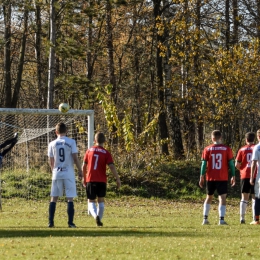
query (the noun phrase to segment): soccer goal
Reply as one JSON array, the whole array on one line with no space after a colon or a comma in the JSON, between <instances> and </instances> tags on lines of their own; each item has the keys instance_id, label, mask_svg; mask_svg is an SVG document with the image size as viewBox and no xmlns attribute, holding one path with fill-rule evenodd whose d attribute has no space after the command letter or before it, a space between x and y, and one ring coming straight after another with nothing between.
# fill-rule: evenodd
<instances>
[{"instance_id":1,"label":"soccer goal","mask_svg":"<svg viewBox=\"0 0 260 260\"><path fill-rule=\"evenodd\" d=\"M2 204L2 199L14 198L18 197L21 198L39 200L49 198L51 179L51 172L48 163L47 151L48 143L56 138L55 127L57 123L62 122L66 124L68 129L67 136L75 139L78 147L80 160L82 160L85 153L86 149L93 145L94 137L94 110L70 110L66 113L62 113L57 109L22 109L0 108L0 144L8 139L12 138L16 132L19 134L18 141L11 151L6 154L3 159L0 171L0 208ZM86 195L82 190L82 196ZM77 185L82 189L80 184Z\"/></svg>"}]
</instances>

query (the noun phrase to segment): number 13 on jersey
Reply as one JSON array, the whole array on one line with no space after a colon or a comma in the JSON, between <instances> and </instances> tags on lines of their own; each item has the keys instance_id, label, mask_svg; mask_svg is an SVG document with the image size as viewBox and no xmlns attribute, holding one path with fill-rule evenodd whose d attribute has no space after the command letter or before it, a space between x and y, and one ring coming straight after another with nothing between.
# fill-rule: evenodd
<instances>
[{"instance_id":1,"label":"number 13 on jersey","mask_svg":"<svg viewBox=\"0 0 260 260\"><path fill-rule=\"evenodd\" d=\"M216 169L218 170L222 168L222 154L218 153L216 154L211 154L212 158L212 169Z\"/></svg>"}]
</instances>

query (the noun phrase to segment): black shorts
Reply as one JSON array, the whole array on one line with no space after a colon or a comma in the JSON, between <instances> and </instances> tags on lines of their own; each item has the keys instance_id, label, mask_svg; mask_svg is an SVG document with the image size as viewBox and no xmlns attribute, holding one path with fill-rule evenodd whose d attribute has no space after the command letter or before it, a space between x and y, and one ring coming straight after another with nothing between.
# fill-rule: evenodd
<instances>
[{"instance_id":1,"label":"black shorts","mask_svg":"<svg viewBox=\"0 0 260 260\"><path fill-rule=\"evenodd\" d=\"M255 193L254 189L254 185L251 185L250 182L250 178L243 178L245 179L241 179L240 182L241 189L241 193L248 193L253 194ZM255 180L254 178L254 182L255 184Z\"/></svg>"},{"instance_id":2,"label":"black shorts","mask_svg":"<svg viewBox=\"0 0 260 260\"><path fill-rule=\"evenodd\" d=\"M208 181L206 182L206 186L207 194L209 195L213 195L216 189L218 194L218 195L227 194L228 188L228 181Z\"/></svg>"},{"instance_id":3,"label":"black shorts","mask_svg":"<svg viewBox=\"0 0 260 260\"><path fill-rule=\"evenodd\" d=\"M106 183L102 182L88 182L86 186L86 190L87 198L91 200L95 200L98 196L98 198L105 197L106 195L106 190L107 186Z\"/></svg>"}]
</instances>

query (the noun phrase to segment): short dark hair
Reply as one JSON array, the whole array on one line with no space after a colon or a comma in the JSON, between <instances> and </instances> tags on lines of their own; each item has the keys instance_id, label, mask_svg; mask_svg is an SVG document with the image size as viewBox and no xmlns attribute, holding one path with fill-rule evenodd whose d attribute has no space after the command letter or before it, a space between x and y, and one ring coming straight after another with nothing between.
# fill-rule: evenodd
<instances>
[{"instance_id":1,"label":"short dark hair","mask_svg":"<svg viewBox=\"0 0 260 260\"><path fill-rule=\"evenodd\" d=\"M100 132L97 132L95 136L95 139L97 143L101 144L105 143L106 139L104 133Z\"/></svg>"},{"instance_id":2,"label":"short dark hair","mask_svg":"<svg viewBox=\"0 0 260 260\"><path fill-rule=\"evenodd\" d=\"M220 130L215 130L212 132L212 136L217 139L219 139L222 135Z\"/></svg>"},{"instance_id":3,"label":"short dark hair","mask_svg":"<svg viewBox=\"0 0 260 260\"><path fill-rule=\"evenodd\" d=\"M59 134L65 134L67 132L67 128L65 124L63 123L58 123L56 126L56 132Z\"/></svg>"},{"instance_id":4,"label":"short dark hair","mask_svg":"<svg viewBox=\"0 0 260 260\"><path fill-rule=\"evenodd\" d=\"M248 142L254 142L255 138L255 133L253 132L249 132L245 134L245 137Z\"/></svg>"}]
</instances>

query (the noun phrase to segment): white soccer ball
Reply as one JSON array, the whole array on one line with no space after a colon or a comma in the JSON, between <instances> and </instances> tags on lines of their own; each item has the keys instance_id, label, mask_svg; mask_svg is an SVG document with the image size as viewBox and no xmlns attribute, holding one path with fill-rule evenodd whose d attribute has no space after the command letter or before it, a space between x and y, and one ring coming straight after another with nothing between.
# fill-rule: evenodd
<instances>
[{"instance_id":1,"label":"white soccer ball","mask_svg":"<svg viewBox=\"0 0 260 260\"><path fill-rule=\"evenodd\" d=\"M59 106L59 111L63 113L65 113L69 111L70 107L67 103L61 103Z\"/></svg>"}]
</instances>

